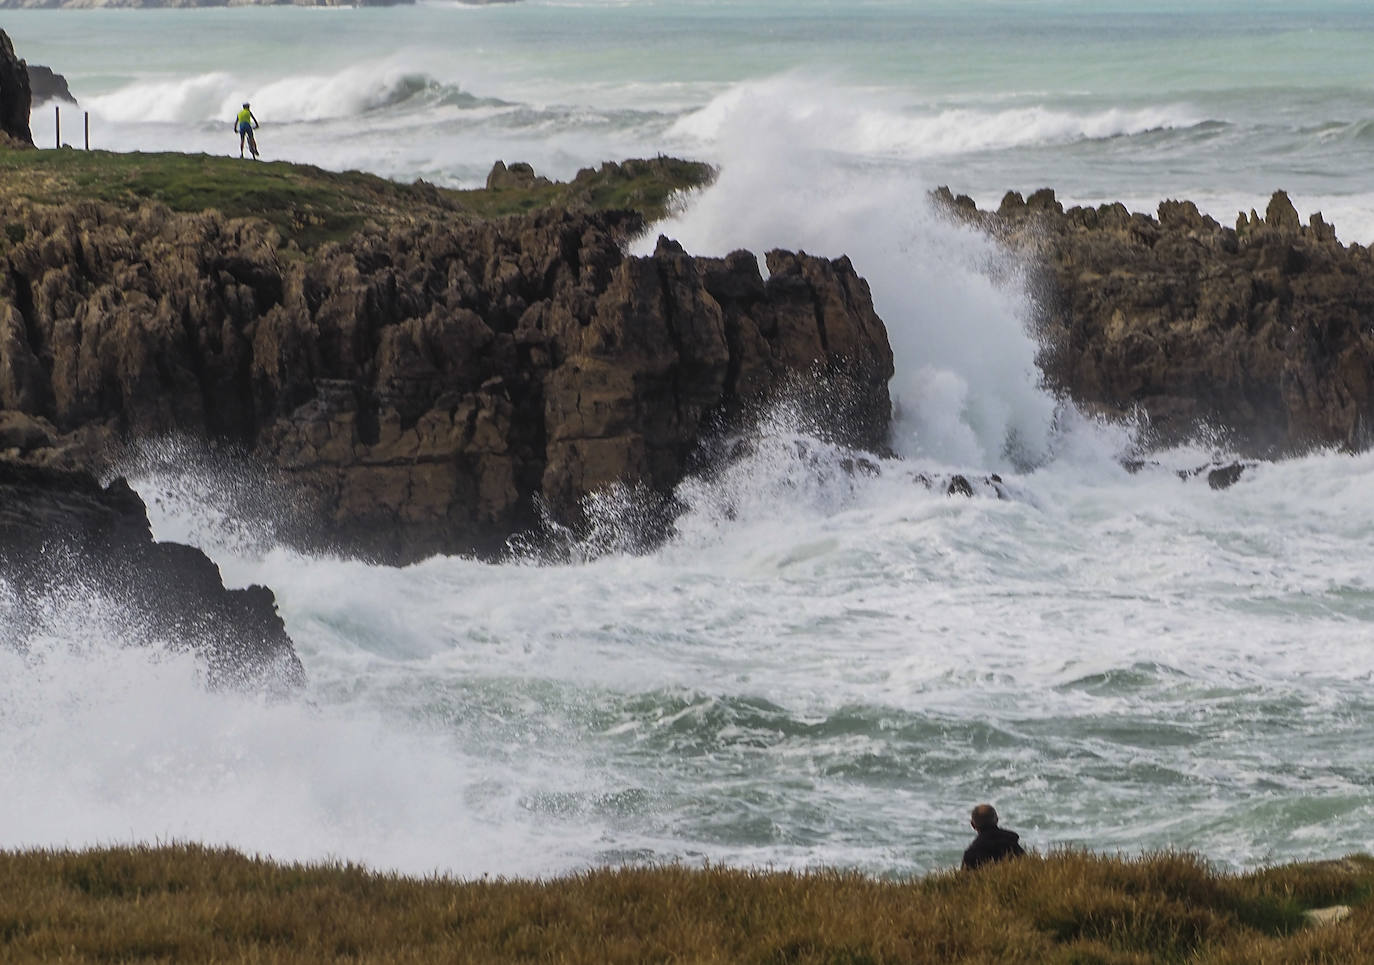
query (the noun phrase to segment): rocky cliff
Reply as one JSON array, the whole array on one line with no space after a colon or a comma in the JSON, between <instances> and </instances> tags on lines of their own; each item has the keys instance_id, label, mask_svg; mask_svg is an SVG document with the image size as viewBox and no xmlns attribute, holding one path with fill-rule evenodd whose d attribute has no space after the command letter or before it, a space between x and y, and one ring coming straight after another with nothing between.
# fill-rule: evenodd
<instances>
[{"instance_id":1,"label":"rocky cliff","mask_svg":"<svg viewBox=\"0 0 1374 965\"><path fill-rule=\"evenodd\" d=\"M29 122L31 94L26 63L16 56L10 37L0 29L0 148L6 147L6 142L29 146L33 145Z\"/></svg>"},{"instance_id":2,"label":"rocky cliff","mask_svg":"<svg viewBox=\"0 0 1374 965\"><path fill-rule=\"evenodd\" d=\"M77 106L77 101L70 89L67 79L61 74L56 73L49 67L33 64L27 64L27 72L31 93L32 107L54 101L62 101Z\"/></svg>"},{"instance_id":3,"label":"rocky cliff","mask_svg":"<svg viewBox=\"0 0 1374 965\"><path fill-rule=\"evenodd\" d=\"M287 690L302 683L305 676L276 609L272 591L256 586L241 590L225 590L217 567L196 548L152 540L143 503L121 479L103 488L88 474L61 471L0 459L0 589L0 644L24 649L31 634L47 632L47 608L64 606L63 595L73 593L86 600L96 593L115 611L131 638L194 650L203 661L209 685ZM0 420L0 439L10 443L26 428L12 416Z\"/></svg>"},{"instance_id":4,"label":"rocky cliff","mask_svg":"<svg viewBox=\"0 0 1374 965\"><path fill-rule=\"evenodd\" d=\"M1284 192L1273 195L1264 215L1242 213L1233 227L1221 224L1186 201L1163 201L1155 217L1129 211L1121 204L1064 209L1047 189L1028 197L1008 193L997 212L978 211L970 199L941 190L936 197L956 216L978 223L1029 256L1038 269L1043 368L1047 381L1081 402L1120 413L1138 408L1148 414L1155 440L1167 443L1191 436L1201 427L1224 433L1240 452L1269 457L1321 445L1368 448L1374 428L1374 252L1358 244L1344 246L1318 213L1304 225Z\"/></svg>"},{"instance_id":5,"label":"rocky cliff","mask_svg":"<svg viewBox=\"0 0 1374 965\"><path fill-rule=\"evenodd\" d=\"M399 563L436 552L498 553L507 537L534 524L541 502L559 518L575 521L584 496L612 482L637 483L664 494L681 478L706 432L793 387L823 393L834 415L829 428L843 441L873 449L886 439L892 355L866 285L848 262L781 251L768 252L766 281L754 256L743 251L722 259L694 258L664 239L648 258L623 255L622 242L642 225L636 215L550 211L520 218L477 222L431 214L363 229L345 241L302 252L263 221L93 203L56 207L9 199L0 209L0 408L25 415L32 430L10 454L33 463L101 469L122 442L177 432L238 447L274 473L299 509L293 538Z\"/></svg>"}]
</instances>

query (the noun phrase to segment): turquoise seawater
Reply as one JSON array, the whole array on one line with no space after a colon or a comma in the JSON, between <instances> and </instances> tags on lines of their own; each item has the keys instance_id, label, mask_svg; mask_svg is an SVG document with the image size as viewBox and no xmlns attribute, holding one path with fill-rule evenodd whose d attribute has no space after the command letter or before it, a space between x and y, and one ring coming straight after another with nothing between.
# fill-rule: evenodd
<instances>
[{"instance_id":1,"label":"turquoise seawater","mask_svg":"<svg viewBox=\"0 0 1374 965\"><path fill-rule=\"evenodd\" d=\"M75 585L57 592L42 636L23 657L0 648L0 847L177 838L225 843L286 858L342 857L409 871L541 875L623 860L849 866L898 875L957 863L971 804L991 799L1034 848L1194 849L1229 867L1374 849L1374 499L1374 459L1324 453L1255 468L1224 493L1174 473L1228 455L1202 440L1131 476L1116 461L1135 449L1129 428L1104 426L1063 406L1039 388L1023 264L930 211L926 192L942 183L994 205L1004 191L1054 187L1064 200L1152 208L1164 197L1191 197L1223 221L1287 188L1303 215L1320 208L1346 241L1373 239L1374 13L1363 4L633 0L523 3L476 6L430 3L387 10L5 11L0 20L22 55L67 74L102 148L234 152L233 111L250 99L266 156L456 185L479 185L494 160L526 160L557 178L604 160L666 152L715 161L722 175L662 229L702 255L781 246L850 257L869 281L897 353L895 459L878 478L854 478L785 411L761 428L753 457L678 492L688 510L667 547L636 553L626 504L611 493L600 504L601 529L560 566L436 559L401 570L290 553L219 498L235 481L191 452L173 451L130 470L162 536L203 545L233 584L272 585L312 681L303 699L278 703L202 691L192 662L143 647L122 615ZM917 472L1002 473L1010 498L951 499L918 485ZM38 141L52 141L51 110L34 112Z\"/></svg>"}]
</instances>

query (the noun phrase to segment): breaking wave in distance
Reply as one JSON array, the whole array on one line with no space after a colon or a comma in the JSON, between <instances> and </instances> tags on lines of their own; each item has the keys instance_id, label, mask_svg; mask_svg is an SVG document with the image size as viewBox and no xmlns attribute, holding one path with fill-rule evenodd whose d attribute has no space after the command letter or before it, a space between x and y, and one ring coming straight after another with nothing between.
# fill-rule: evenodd
<instances>
[{"instance_id":1,"label":"breaking wave in distance","mask_svg":"<svg viewBox=\"0 0 1374 965\"><path fill-rule=\"evenodd\" d=\"M832 150L862 156L916 160L988 150L1000 150L1191 128L1206 120L1186 104L1076 111L1033 103L996 109L949 106L941 108L903 104L895 95L855 89L797 73L736 85L706 106L677 120L669 134L695 140L708 147L729 136L738 116L765 111L782 123L822 132Z\"/></svg>"},{"instance_id":2,"label":"breaking wave in distance","mask_svg":"<svg viewBox=\"0 0 1374 965\"><path fill-rule=\"evenodd\" d=\"M480 99L427 74L397 66L359 65L328 76L292 75L264 84L254 84L227 72L213 72L186 79L135 82L118 90L88 99L92 111L106 120L124 122L214 122L233 118L244 100L252 101L254 112L275 122L305 122L348 118L393 108L418 109L437 106L503 106L501 101Z\"/></svg>"}]
</instances>

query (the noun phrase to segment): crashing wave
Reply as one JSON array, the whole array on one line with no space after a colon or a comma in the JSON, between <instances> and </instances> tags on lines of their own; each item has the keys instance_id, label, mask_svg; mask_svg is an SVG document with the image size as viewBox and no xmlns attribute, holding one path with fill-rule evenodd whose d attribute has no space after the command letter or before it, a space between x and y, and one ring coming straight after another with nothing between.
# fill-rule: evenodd
<instances>
[{"instance_id":1,"label":"crashing wave","mask_svg":"<svg viewBox=\"0 0 1374 965\"><path fill-rule=\"evenodd\" d=\"M372 65L359 65L331 75L291 75L264 85L255 85L227 72L211 72L188 78L136 82L109 93L89 98L91 112L107 120L123 122L205 123L232 118L241 102L250 101L258 118L278 122L305 122L338 119L399 108L418 109L440 106L463 109L509 106L506 102L472 95L458 85L442 81L427 73Z\"/></svg>"}]
</instances>

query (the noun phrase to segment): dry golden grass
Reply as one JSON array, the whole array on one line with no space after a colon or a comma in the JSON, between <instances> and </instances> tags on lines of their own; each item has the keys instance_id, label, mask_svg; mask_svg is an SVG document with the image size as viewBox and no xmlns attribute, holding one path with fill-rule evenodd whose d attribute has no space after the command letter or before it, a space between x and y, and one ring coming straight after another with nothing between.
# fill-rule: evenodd
<instances>
[{"instance_id":1,"label":"dry golden grass","mask_svg":"<svg viewBox=\"0 0 1374 965\"><path fill-rule=\"evenodd\" d=\"M226 850L176 846L67 852L0 853L0 962L552 962L585 963L700 962L785 963L976 962L1131 963L1374 962L1374 858L1277 867L1241 876L1217 874L1194 856L1162 853L1129 860L1067 852L992 866L973 873L948 872L908 881L882 881L849 872L795 873L673 867L598 870L548 881L457 881L376 874L355 866L278 865ZM1356 906L1346 921L1315 929L1303 927L1302 910L1337 903Z\"/></svg>"}]
</instances>

